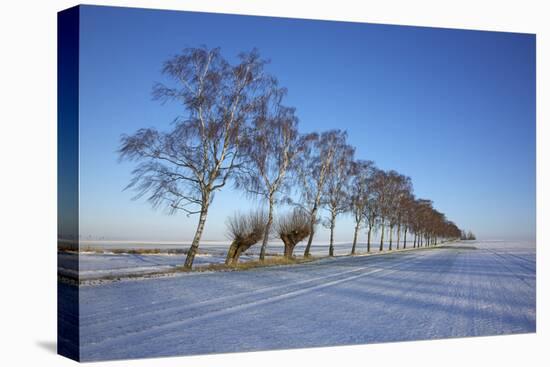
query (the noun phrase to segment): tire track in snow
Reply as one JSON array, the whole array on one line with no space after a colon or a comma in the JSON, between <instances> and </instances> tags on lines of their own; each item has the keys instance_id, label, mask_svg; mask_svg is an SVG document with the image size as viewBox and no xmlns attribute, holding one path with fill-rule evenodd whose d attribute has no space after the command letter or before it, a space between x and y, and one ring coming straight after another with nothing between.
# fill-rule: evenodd
<instances>
[{"instance_id":1,"label":"tire track in snow","mask_svg":"<svg viewBox=\"0 0 550 367\"><path fill-rule=\"evenodd\" d=\"M189 306L199 305L217 301L221 301L257 293L261 293L276 289L288 287L290 286L288 282L283 281L281 285L271 286L237 294L208 299L188 305ZM125 307L123 310L125 316L130 311L138 311L141 309L150 310L151 305L156 305L161 306L165 304L179 302L187 298L183 296L181 297L174 297L164 301L155 301L146 305L141 305ZM306 284L310 282L329 277L332 277L352 272L358 271L360 269L354 269L346 271L339 272L300 281L290 284L293 285ZM93 323L97 322L93 318L100 316L104 313L102 312L96 312L98 313L91 314L81 318L81 319L92 319L89 323ZM181 303L177 303L176 308L181 307ZM87 323L83 323L85 326Z\"/></svg>"},{"instance_id":2,"label":"tire track in snow","mask_svg":"<svg viewBox=\"0 0 550 367\"><path fill-rule=\"evenodd\" d=\"M362 267L330 274L323 273L323 269L329 268L335 265L338 266L338 262L346 262L346 260L352 260L359 259L358 257L350 258L333 259L329 262L325 262L321 264L309 264L301 265L291 270L298 270L299 273L306 266L316 266L315 271L321 274L320 276L290 283L284 280L277 285L257 289L230 295L212 298L186 305L184 309L189 309L225 301L229 301L281 289L289 288L306 284L316 281L330 278L368 269L395 258L386 256L385 257L373 258L372 262ZM102 317L106 321L97 320L98 317L112 315L118 313L117 320L135 318L137 311L140 315L150 315L166 311L182 309L181 301L187 299L187 296L173 297L168 300L156 301L147 304L125 307L118 312L114 312L112 308L107 306L101 311L81 317L80 322L82 326L99 325L106 323L113 323L108 318ZM419 255L405 254L412 260L424 255ZM152 307L162 308L160 310L150 309ZM168 304L174 305L167 307L162 307ZM280 269L273 269L273 271L280 271ZM389 254L392 255L400 255L396 254ZM257 270L262 272L262 269Z\"/></svg>"},{"instance_id":3,"label":"tire track in snow","mask_svg":"<svg viewBox=\"0 0 550 367\"><path fill-rule=\"evenodd\" d=\"M519 318L523 319L522 323L526 324L530 324L536 316L530 312L530 309L521 310L520 307L526 307L522 302L525 300L534 299L534 293L535 289L518 274L517 269L512 269L510 265L521 265L507 257L508 253L501 254L487 248L485 254L494 255L490 257L494 263L498 263L502 268L506 269L507 273L513 275L513 279L507 279L499 276L485 277L486 287L480 287L476 284L472 289L472 297L477 311L474 314L473 335L494 335L524 332L525 329L517 326ZM495 302L487 302L483 303L482 300L489 295L496 296L493 289L498 289L498 302L496 302L497 307L495 310ZM529 287L518 287L513 284L514 279L528 286ZM511 321L511 318L516 320Z\"/></svg>"},{"instance_id":4,"label":"tire track in snow","mask_svg":"<svg viewBox=\"0 0 550 367\"><path fill-rule=\"evenodd\" d=\"M509 252L504 253L504 254L496 252L495 250L488 249L486 250L490 252L503 259L504 259L508 260L509 262L514 264L530 272L536 271L534 267L532 267L526 266L526 262L509 261L510 259L510 258L515 259L519 259L528 262L536 267L536 262L532 262L516 255Z\"/></svg>"},{"instance_id":5,"label":"tire track in snow","mask_svg":"<svg viewBox=\"0 0 550 367\"><path fill-rule=\"evenodd\" d=\"M534 260L525 258L525 257L514 254L510 252L508 252L505 254L513 257L524 261L532 264L536 264L536 259Z\"/></svg>"},{"instance_id":6,"label":"tire track in snow","mask_svg":"<svg viewBox=\"0 0 550 367\"><path fill-rule=\"evenodd\" d=\"M529 273L535 273L535 270L525 266L519 263L511 261L504 261L506 260L510 260L509 258L492 250L487 249L486 252L488 252L494 255L495 255L495 257L509 272L511 274L516 278L528 286L529 288L534 289L535 286L526 281L523 277L519 275L511 268L510 269L509 263L511 263L525 270Z\"/></svg>"},{"instance_id":7,"label":"tire track in snow","mask_svg":"<svg viewBox=\"0 0 550 367\"><path fill-rule=\"evenodd\" d=\"M114 319L118 321L118 317L114 317L111 315L106 315L105 319L110 320L110 322L107 322L109 330L124 334L127 332L141 332L149 329L153 326L145 326L147 323L156 326L161 326L165 324L169 324L173 321L160 323L154 320L165 310L161 309L156 312L151 313L148 315L136 314L132 314L131 319L132 323L123 323L117 327L117 322L112 320ZM176 313L171 315L168 311L171 320L182 316L197 308L203 313L207 313L215 311L219 309L227 309L232 307L225 304L219 298L212 301L212 306L217 307L216 309L204 310L205 306L203 305L194 305L174 307ZM301 285L302 281L297 283L288 283L284 286L278 287L276 288L283 288L283 294L292 293L295 289L297 285ZM96 343L100 342L104 339L108 339L113 336L97 335L96 331L93 330L96 324L92 324L90 332L95 335ZM359 268L356 268L349 271L336 273L336 276L339 276L354 272L366 270L373 267L372 265ZM246 299L249 292L233 295L226 298L234 298L238 300ZM421 254L413 257L409 256L407 261L401 262L401 265L412 262L414 260L422 256ZM314 278L313 280L327 281L327 276ZM83 337L83 343L94 343L94 340L85 340ZM135 328L135 324L142 325L141 329L137 330ZM250 303L255 302L255 300L249 297L248 302ZM129 331L124 330L129 328L133 328ZM385 270L388 268L382 268L379 270ZM322 269L315 269L316 272ZM268 296L266 298L270 298L273 296ZM256 294L252 294L252 296L256 296ZM102 332L100 328L98 332Z\"/></svg>"},{"instance_id":8,"label":"tire track in snow","mask_svg":"<svg viewBox=\"0 0 550 367\"><path fill-rule=\"evenodd\" d=\"M141 306L125 307L122 315L117 317L117 321L136 317L135 312L142 308L146 310L140 312L138 316L146 316L159 313L168 313L173 310L178 310L182 312L194 309L192 308L202 307L227 301L242 299L244 297L257 295L280 289L289 288L314 282L320 280L324 280L355 272L361 271L373 267L369 266L326 275L291 283L282 281L284 284L257 289L250 291L212 298L182 306L180 302L186 297L178 297L166 302L154 302ZM108 324L112 324L112 320L99 321L95 319L103 313L96 313L98 314L89 315L81 319L81 325L84 326ZM163 307L159 310L152 310L151 307L158 307L170 303L177 303L169 307ZM86 319L86 322L82 322L82 319Z\"/></svg>"},{"instance_id":9,"label":"tire track in snow","mask_svg":"<svg viewBox=\"0 0 550 367\"><path fill-rule=\"evenodd\" d=\"M170 335L163 332L170 329L179 328L188 324L205 320L216 317L223 316L255 307L284 300L336 285L370 275L386 271L384 275L392 274L403 269L403 265L408 264L420 258L425 256L425 254L420 254L399 263L392 267L380 268L334 280L324 283L314 285L307 287L289 291L251 301L250 300L234 305L226 305L220 304L221 308L205 312L201 314L162 324L157 324L143 329L130 331L101 339L100 341L94 342L90 342L86 345L81 346L87 356L93 356L94 352L89 351L89 349L97 349L96 353L101 354L101 346L108 342L116 341L118 345L128 345L127 348L116 347L116 353L122 352L128 348L135 348L135 342L145 342L159 334L163 336ZM364 270L371 267L363 267L359 269L355 269L355 272ZM139 336L146 334L148 338L139 338ZM174 332L181 332L180 329ZM322 277L323 281L327 277ZM136 340L132 341L133 338L137 338Z\"/></svg>"}]
</instances>

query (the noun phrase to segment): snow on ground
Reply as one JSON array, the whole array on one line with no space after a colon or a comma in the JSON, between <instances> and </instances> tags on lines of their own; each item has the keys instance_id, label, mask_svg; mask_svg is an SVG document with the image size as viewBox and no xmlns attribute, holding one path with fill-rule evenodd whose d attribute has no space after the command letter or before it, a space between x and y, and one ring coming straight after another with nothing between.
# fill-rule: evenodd
<instances>
[{"instance_id":1,"label":"snow on ground","mask_svg":"<svg viewBox=\"0 0 550 367\"><path fill-rule=\"evenodd\" d=\"M82 250L77 257L74 253L60 253L58 257L58 274L75 277L78 273L81 281L98 279L108 277L122 277L130 275L142 275L169 271L184 264L186 254L176 254L167 252L156 254L112 253L114 249L124 249L129 250L138 249L158 249L162 251L189 249L189 243L161 243L101 242L92 243L89 241L81 246ZM230 244L225 242L207 242L200 245L200 253L196 255L193 266L202 266L212 264L223 264ZM241 262L259 259L260 245L251 248L239 258ZM313 255L322 256L328 254L328 244L313 244L311 251ZM351 243L340 243L335 245L335 255L349 254L351 250ZM267 250L268 256L273 254L282 255L284 251L282 243L271 243ZM302 255L305 248L303 243L296 247L295 253ZM101 253L86 250L88 247L105 251Z\"/></svg>"},{"instance_id":2,"label":"snow on ground","mask_svg":"<svg viewBox=\"0 0 550 367\"><path fill-rule=\"evenodd\" d=\"M518 333L534 332L536 327L535 248L533 244L469 241L444 247L374 256L339 257L298 265L273 267L235 272L188 273L176 277L111 283L98 286L80 286L80 327L81 359L85 361L307 347Z\"/></svg>"},{"instance_id":3,"label":"snow on ground","mask_svg":"<svg viewBox=\"0 0 550 367\"><path fill-rule=\"evenodd\" d=\"M180 254L134 254L126 253L122 254L102 253L81 253L78 259L76 255L62 253L58 255L58 273L62 275L76 276L78 274L81 280L90 280L108 277L123 277L129 275L142 275L161 272L172 270L184 264L186 255ZM225 256L208 254L198 254L195 258L194 265L206 265L214 263L223 263L225 260ZM79 261L80 270L77 271L68 264ZM243 261L249 260L250 256L243 256Z\"/></svg>"}]
</instances>

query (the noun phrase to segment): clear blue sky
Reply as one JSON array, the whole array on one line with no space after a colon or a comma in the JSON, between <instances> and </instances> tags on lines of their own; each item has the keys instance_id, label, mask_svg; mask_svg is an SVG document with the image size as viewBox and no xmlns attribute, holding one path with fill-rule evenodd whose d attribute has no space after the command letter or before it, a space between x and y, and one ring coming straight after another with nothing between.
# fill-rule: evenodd
<instances>
[{"instance_id":1,"label":"clear blue sky","mask_svg":"<svg viewBox=\"0 0 550 367\"><path fill-rule=\"evenodd\" d=\"M197 218L154 211L144 200L131 202L132 192L122 190L130 179L131 163L118 163L116 153L121 135L145 127L167 128L172 120L185 112L176 104L161 105L150 98L153 82L163 80L160 70L164 61L184 48L197 46L220 47L227 58L232 59L240 52L256 47L272 63L267 67L289 91L287 104L296 106L302 132L339 128L347 130L357 157L374 160L380 168L396 170L411 177L418 197L433 199L436 207L462 228L471 229L481 238L535 239L535 35L274 18L84 6L81 10L80 137L80 194L81 200L80 229L83 237L131 240L189 240L194 232ZM259 205L228 186L216 196L207 221L204 240L225 239L225 218L234 212ZM352 236L352 219L343 217L337 223L336 241L349 241ZM327 231L320 231L318 240L327 239Z\"/></svg>"}]
</instances>

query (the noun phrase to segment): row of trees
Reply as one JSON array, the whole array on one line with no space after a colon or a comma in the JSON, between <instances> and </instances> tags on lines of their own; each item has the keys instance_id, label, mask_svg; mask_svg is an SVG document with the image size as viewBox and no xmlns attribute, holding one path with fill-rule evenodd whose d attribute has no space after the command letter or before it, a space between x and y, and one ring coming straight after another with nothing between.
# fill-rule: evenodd
<instances>
[{"instance_id":1,"label":"row of trees","mask_svg":"<svg viewBox=\"0 0 550 367\"><path fill-rule=\"evenodd\" d=\"M442 239L460 237L460 230L441 213L434 209L431 201L414 198L411 179L396 172L378 169L373 162L354 159L355 149L347 143L347 133L340 130L303 134L299 132L295 109L284 104L286 89L279 86L277 79L265 71L266 60L261 59L256 50L239 55L237 63L232 64L222 57L219 49L188 48L166 62L162 71L174 85L156 84L153 89L153 96L162 102L176 101L184 105L186 117L176 119L170 132L162 132L153 128L141 129L132 135L122 135L119 151L120 158L138 162L128 187L137 190L135 198L146 197L153 207L166 206L171 213L182 211L189 215L199 215L196 231L185 262L185 267L191 268L215 193L231 181L236 188L263 202L267 210L230 218L228 225L233 241L227 256L227 264L236 263L240 254L254 244L261 242L260 259L264 259L268 242L274 232L285 243L285 255L291 257L297 242L307 239L304 256L309 256L317 225L321 223L330 229L329 255L334 255L334 233L337 217L345 213L351 213L356 221L352 252L356 253L358 233L364 226L367 230L367 250L370 251L372 233L380 230L380 251L388 232L390 250L394 245L407 247L407 234L414 236L413 247L435 244ZM295 209L275 220L275 207L291 205ZM321 221L321 209L326 209L329 215Z\"/></svg>"}]
</instances>

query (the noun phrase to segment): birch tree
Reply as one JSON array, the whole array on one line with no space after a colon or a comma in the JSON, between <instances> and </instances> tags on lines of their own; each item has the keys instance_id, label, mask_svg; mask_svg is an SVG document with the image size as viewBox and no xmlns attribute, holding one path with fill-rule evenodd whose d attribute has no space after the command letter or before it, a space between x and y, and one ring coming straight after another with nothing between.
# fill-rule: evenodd
<instances>
[{"instance_id":1,"label":"birch tree","mask_svg":"<svg viewBox=\"0 0 550 367\"><path fill-rule=\"evenodd\" d=\"M429 217L430 213L433 208L433 204L431 200L425 199L418 199L417 201L415 214L416 220L417 243L417 247L422 247L427 245L427 236L429 221Z\"/></svg>"},{"instance_id":2,"label":"birch tree","mask_svg":"<svg viewBox=\"0 0 550 367\"><path fill-rule=\"evenodd\" d=\"M367 252L371 252L371 241L373 230L375 230L377 225L379 222L379 198L378 200L379 191L376 186L379 184L380 177L383 173L381 170L373 166L371 176L369 180L369 190L368 197L365 204L366 204L364 211L364 216L367 228Z\"/></svg>"},{"instance_id":3,"label":"birch tree","mask_svg":"<svg viewBox=\"0 0 550 367\"><path fill-rule=\"evenodd\" d=\"M257 112L247 137L247 142L245 146L245 157L236 177L236 187L244 190L252 196L258 196L267 203L267 221L260 251L260 261L264 259L273 221L274 208L289 190L289 184L287 174L298 149L298 132L297 127L298 121L294 109L283 105L282 100L286 93L286 89L278 88L277 83L273 79L269 89L260 100L257 107Z\"/></svg>"},{"instance_id":4,"label":"birch tree","mask_svg":"<svg viewBox=\"0 0 550 367\"><path fill-rule=\"evenodd\" d=\"M391 200L391 193L390 176L388 172L382 170L378 170L375 176L374 176L372 190L373 188L377 211L377 220L380 226L381 233L379 251L383 251L385 228L386 230L386 222L392 213Z\"/></svg>"},{"instance_id":5,"label":"birch tree","mask_svg":"<svg viewBox=\"0 0 550 367\"><path fill-rule=\"evenodd\" d=\"M329 256L334 256L334 233L337 215L349 211L350 203L350 181L352 173L353 165L354 148L347 144L344 134L341 139L335 139L332 143L332 147L334 151L331 162L329 163L326 176L326 183L324 187L324 203L329 215L325 223L325 227L329 228L330 232L329 249Z\"/></svg>"},{"instance_id":6,"label":"birch tree","mask_svg":"<svg viewBox=\"0 0 550 367\"><path fill-rule=\"evenodd\" d=\"M165 132L152 128L144 128L131 135L122 135L119 153L121 159L138 162L128 187L137 190L136 199L145 196L153 207L165 206L170 214L181 211L189 215L199 215L195 233L185 261L185 268L191 268L200 243L208 212L216 191L225 186L242 156L241 135L253 112L258 94L267 79L264 70L264 62L256 51L240 54L236 64L232 65L221 56L220 49L188 48L165 62L162 72L171 83L167 84L157 83L153 89L153 97L162 102L172 101L181 104L184 114L176 119L169 130Z\"/></svg>"},{"instance_id":7,"label":"birch tree","mask_svg":"<svg viewBox=\"0 0 550 367\"><path fill-rule=\"evenodd\" d=\"M308 214L310 219L310 232L304 253L304 257L309 257L316 226L319 220L318 215L319 210L322 204L321 200L325 187L328 171L333 160L335 152L335 147L346 141L346 133L339 130L331 130L320 134L316 133L312 133L302 136L300 144L302 148L297 158L296 171L295 171L297 187L300 198L298 202L293 202Z\"/></svg>"},{"instance_id":8,"label":"birch tree","mask_svg":"<svg viewBox=\"0 0 550 367\"><path fill-rule=\"evenodd\" d=\"M402 223L404 228L403 248L406 249L407 245L407 235L410 229L412 228L414 219L413 220L415 197L411 192L410 194L404 197L401 203L402 217Z\"/></svg>"},{"instance_id":9,"label":"birch tree","mask_svg":"<svg viewBox=\"0 0 550 367\"><path fill-rule=\"evenodd\" d=\"M392 236L394 228L396 228L397 239L396 244L397 249L399 249L400 236L403 217L404 204L406 199L412 193L412 183L410 178L391 170L389 183L391 215L390 216L390 237L389 250L392 250Z\"/></svg>"},{"instance_id":10,"label":"birch tree","mask_svg":"<svg viewBox=\"0 0 550 367\"><path fill-rule=\"evenodd\" d=\"M374 171L374 164L372 161L358 160L352 163L351 181L350 188L350 212L352 213L355 223L354 233L351 253L353 256L356 252L357 239L359 231L368 213L367 209L371 193L370 192L370 184L372 179L372 175Z\"/></svg>"}]
</instances>

